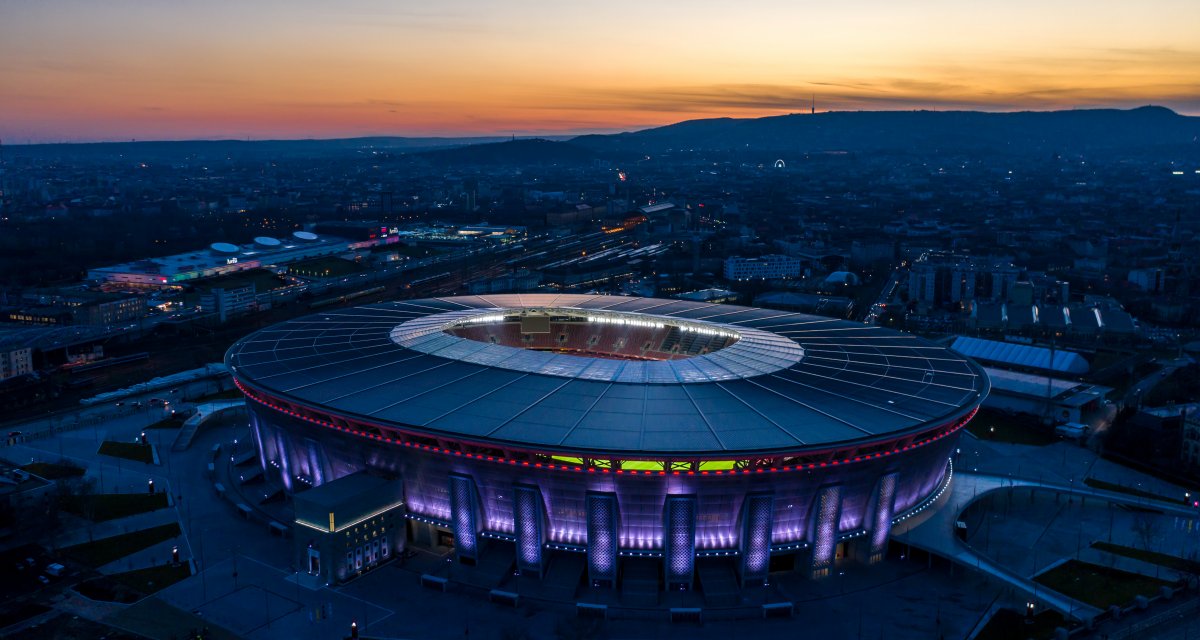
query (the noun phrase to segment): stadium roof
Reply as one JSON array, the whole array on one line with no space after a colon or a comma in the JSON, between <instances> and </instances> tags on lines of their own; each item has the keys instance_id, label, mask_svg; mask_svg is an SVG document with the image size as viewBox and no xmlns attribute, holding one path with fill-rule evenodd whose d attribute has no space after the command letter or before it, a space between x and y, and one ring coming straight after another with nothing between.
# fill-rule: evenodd
<instances>
[{"instance_id":1,"label":"stadium roof","mask_svg":"<svg viewBox=\"0 0 1200 640\"><path fill-rule=\"evenodd\" d=\"M989 384L980 367L946 348L911 335L836 319L772 310L674 300L587 295L513 294L402 301L319 313L261 330L234 344L226 358L239 381L258 391L341 415L420 433L555 452L625 454L648 456L711 455L819 449L851 442L867 442L919 431L966 414L983 399ZM485 343L435 330L474 316L497 316L531 309L573 310L581 314L643 314L644 319L669 324L692 324L741 336L728 347L687 359L649 362L582 357ZM675 374L675 380L627 373L625 369Z\"/></svg>"},{"instance_id":2,"label":"stadium roof","mask_svg":"<svg viewBox=\"0 0 1200 640\"><path fill-rule=\"evenodd\" d=\"M952 349L968 357L991 362L1080 375L1085 374L1089 371L1091 365L1081 355L1073 351L1057 350L1052 351L1048 348L1012 343L993 341L970 337L959 336L953 342Z\"/></svg>"}]
</instances>

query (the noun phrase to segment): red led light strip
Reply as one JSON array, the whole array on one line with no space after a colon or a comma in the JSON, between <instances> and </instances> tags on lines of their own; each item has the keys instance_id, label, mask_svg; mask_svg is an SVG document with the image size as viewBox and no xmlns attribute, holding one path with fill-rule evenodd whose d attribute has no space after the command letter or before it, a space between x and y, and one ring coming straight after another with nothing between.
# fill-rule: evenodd
<instances>
[{"instance_id":1,"label":"red led light strip","mask_svg":"<svg viewBox=\"0 0 1200 640\"><path fill-rule=\"evenodd\" d=\"M534 462L446 449L430 445L400 440L363 432L306 416L287 408L270 402L259 396L258 392L248 388L235 378L235 385L250 399L262 405L294 418L364 438L419 450L515 466L524 466L551 470L638 476L693 475L741 475L801 471L848 464L880 458L912 450L940 440L953 434L965 426L978 411L977 407L942 432L920 441L886 451L829 461L780 466L708 471L654 470L631 470L538 462Z\"/></svg>"}]
</instances>

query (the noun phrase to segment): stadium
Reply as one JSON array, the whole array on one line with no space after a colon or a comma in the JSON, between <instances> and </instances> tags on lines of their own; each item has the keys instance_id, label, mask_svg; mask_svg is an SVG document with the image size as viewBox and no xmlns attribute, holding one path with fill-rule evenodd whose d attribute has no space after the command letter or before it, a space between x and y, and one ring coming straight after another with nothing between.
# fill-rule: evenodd
<instances>
[{"instance_id":1,"label":"stadium","mask_svg":"<svg viewBox=\"0 0 1200 640\"><path fill-rule=\"evenodd\" d=\"M655 567L660 590L693 590L699 564L719 562L739 585L761 584L783 567L820 579L842 560L873 563L883 559L892 525L929 505L948 485L957 437L988 392L988 379L978 365L948 349L912 335L835 319L773 310L672 300L592 295L514 294L414 300L327 311L260 330L236 343L225 357L249 408L250 426L264 473L296 494L363 470L401 482L406 529L383 543L398 552L408 542L447 546L466 565L506 556L521 574L543 575L556 558L571 558L592 587L621 587L631 565Z\"/></svg>"}]
</instances>

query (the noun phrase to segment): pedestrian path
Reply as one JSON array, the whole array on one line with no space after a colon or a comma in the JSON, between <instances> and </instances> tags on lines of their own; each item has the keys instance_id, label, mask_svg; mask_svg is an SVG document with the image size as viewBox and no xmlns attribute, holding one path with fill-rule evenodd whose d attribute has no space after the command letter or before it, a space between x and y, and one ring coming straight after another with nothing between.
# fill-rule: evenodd
<instances>
[{"instance_id":1,"label":"pedestrian path","mask_svg":"<svg viewBox=\"0 0 1200 640\"><path fill-rule=\"evenodd\" d=\"M91 541L162 525L178 521L178 516L171 506L153 511L102 522L88 524L63 532L57 540L59 548L85 543Z\"/></svg>"},{"instance_id":2,"label":"pedestrian path","mask_svg":"<svg viewBox=\"0 0 1200 640\"><path fill-rule=\"evenodd\" d=\"M215 417L238 411L244 411L245 403L244 399L239 398L235 399L219 400L199 404L195 406L195 413L186 420L177 435L172 446L172 451L184 451L189 447L199 428L206 422Z\"/></svg>"},{"instance_id":3,"label":"pedestrian path","mask_svg":"<svg viewBox=\"0 0 1200 640\"><path fill-rule=\"evenodd\" d=\"M974 568L1002 581L1027 594L1040 604L1083 618L1095 616L1102 612L1096 608L1040 586L1028 576L1021 575L1001 566L974 550L955 535L956 525L964 509L974 501L991 492L1007 488L1020 487L1039 489L1085 498L1091 498L1111 503L1145 508L1150 507L1161 511L1191 518L1198 515L1193 508L1113 492L1093 490L1085 486L1061 485L1041 481L1002 476L955 471L950 489L938 501L935 508L927 509L927 515L910 519L899 524L892 530L892 539L951 560L963 566Z\"/></svg>"}]
</instances>

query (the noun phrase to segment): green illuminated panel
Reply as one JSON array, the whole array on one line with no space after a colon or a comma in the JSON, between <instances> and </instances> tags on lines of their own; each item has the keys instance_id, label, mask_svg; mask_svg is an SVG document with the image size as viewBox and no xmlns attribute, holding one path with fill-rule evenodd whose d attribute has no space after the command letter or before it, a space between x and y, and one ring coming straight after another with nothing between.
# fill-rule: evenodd
<instances>
[{"instance_id":1,"label":"green illuminated panel","mask_svg":"<svg viewBox=\"0 0 1200 640\"><path fill-rule=\"evenodd\" d=\"M701 461L698 468L702 471L725 470L734 469L735 461L731 460L717 460L713 461Z\"/></svg>"}]
</instances>

